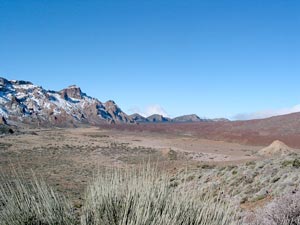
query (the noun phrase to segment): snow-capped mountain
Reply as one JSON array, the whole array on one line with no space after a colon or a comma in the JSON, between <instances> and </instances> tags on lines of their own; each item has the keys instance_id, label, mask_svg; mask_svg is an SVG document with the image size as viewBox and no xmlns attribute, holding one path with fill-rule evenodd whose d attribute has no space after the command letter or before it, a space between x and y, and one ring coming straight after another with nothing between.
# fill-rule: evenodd
<instances>
[{"instance_id":1,"label":"snow-capped mountain","mask_svg":"<svg viewBox=\"0 0 300 225\"><path fill-rule=\"evenodd\" d=\"M14 80L10 81L4 78L0 78L0 116L8 121L26 123L35 123L41 125L50 125L63 126L74 125L82 123L92 124L111 123L133 123L134 121L127 115L112 101L108 101L104 103L83 93L80 88L74 85L60 91L52 91L46 90L39 86L33 84L27 81L18 81Z\"/></svg>"}]
</instances>

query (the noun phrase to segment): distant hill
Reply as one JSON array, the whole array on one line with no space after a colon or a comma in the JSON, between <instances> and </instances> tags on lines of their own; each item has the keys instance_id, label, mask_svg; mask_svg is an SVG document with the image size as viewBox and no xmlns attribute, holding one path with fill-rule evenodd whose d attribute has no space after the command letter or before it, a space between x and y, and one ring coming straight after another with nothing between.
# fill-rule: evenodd
<instances>
[{"instance_id":1,"label":"distant hill","mask_svg":"<svg viewBox=\"0 0 300 225\"><path fill-rule=\"evenodd\" d=\"M172 121L173 122L195 122L208 121L205 119L201 119L200 117L195 114L190 114L192 115L185 115L173 118Z\"/></svg>"},{"instance_id":2,"label":"distant hill","mask_svg":"<svg viewBox=\"0 0 300 225\"><path fill-rule=\"evenodd\" d=\"M148 117L147 118L137 113L130 115L130 119L131 117L135 122L140 123L185 123L204 122L225 122L230 120L224 118L212 119L201 118L195 114L185 115L173 118L165 117L163 115L155 114Z\"/></svg>"},{"instance_id":3,"label":"distant hill","mask_svg":"<svg viewBox=\"0 0 300 225\"><path fill-rule=\"evenodd\" d=\"M158 123L171 122L172 120L170 118L162 116L162 115L161 115L156 114L152 115L148 117L147 118L147 119L149 122Z\"/></svg>"},{"instance_id":4,"label":"distant hill","mask_svg":"<svg viewBox=\"0 0 300 225\"><path fill-rule=\"evenodd\" d=\"M130 115L130 118L136 122L139 123L145 123L150 121L146 118L137 113Z\"/></svg>"}]
</instances>

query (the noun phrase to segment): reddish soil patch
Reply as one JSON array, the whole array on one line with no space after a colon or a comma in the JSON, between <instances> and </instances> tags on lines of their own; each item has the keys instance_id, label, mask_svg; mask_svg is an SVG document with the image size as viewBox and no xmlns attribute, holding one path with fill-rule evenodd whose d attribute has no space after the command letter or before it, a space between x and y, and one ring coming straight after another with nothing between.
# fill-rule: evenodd
<instances>
[{"instance_id":1,"label":"reddish soil patch","mask_svg":"<svg viewBox=\"0 0 300 225\"><path fill-rule=\"evenodd\" d=\"M139 132L152 132L164 134L176 134L214 140L220 140L228 142L233 142L250 145L263 145L265 146L270 144L275 140L279 140L294 148L300 148L300 113L295 113L287 115L274 117L266 119L246 121L222 122L207 122L185 123L166 123L148 124L128 125L124 124L110 125L101 125L105 128Z\"/></svg>"}]
</instances>

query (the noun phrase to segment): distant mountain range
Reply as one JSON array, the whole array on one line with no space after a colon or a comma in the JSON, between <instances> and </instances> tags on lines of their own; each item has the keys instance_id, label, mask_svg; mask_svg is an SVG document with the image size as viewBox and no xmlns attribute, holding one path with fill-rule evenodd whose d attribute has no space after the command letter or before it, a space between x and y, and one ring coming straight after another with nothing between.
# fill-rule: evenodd
<instances>
[{"instance_id":1,"label":"distant mountain range","mask_svg":"<svg viewBox=\"0 0 300 225\"><path fill-rule=\"evenodd\" d=\"M177 133L190 134L203 138L241 143L245 144L266 145L275 140L280 140L292 147L300 148L300 113L296 113L257 120L241 121L229 121L226 119L207 119L201 118L194 114L182 116L174 118L168 118L161 115L153 115L146 118L138 114L128 115L122 111L114 101L102 102L82 92L80 88L74 85L68 87L60 91L50 91L26 81L18 81L14 80L10 81L4 78L0 78L0 134L7 133L12 133L19 127L24 125L48 127L74 127L84 125L95 125L116 124L115 128L122 129L140 131L146 130L171 133L173 132ZM138 126L127 126L127 124L141 124Z\"/></svg>"},{"instance_id":2,"label":"distant mountain range","mask_svg":"<svg viewBox=\"0 0 300 225\"><path fill-rule=\"evenodd\" d=\"M136 122L141 123L183 123L202 122L225 122L230 120L224 118L216 119L209 119L201 118L195 114L187 115L185 115L173 118L165 117L161 115L155 114L148 117L144 117L139 114L136 113L129 116Z\"/></svg>"},{"instance_id":3,"label":"distant mountain range","mask_svg":"<svg viewBox=\"0 0 300 225\"><path fill-rule=\"evenodd\" d=\"M294 148L300 149L300 112L295 113L272 117L264 119L260 119L241 121L211 122L198 122L156 123L151 122L146 123L142 123L138 126L128 126L125 124L119 124L115 126L115 129L137 132L144 132L146 131L164 134L179 134L190 137L196 137L206 139L252 145L265 146L270 145L275 140L279 140L291 147Z\"/></svg>"},{"instance_id":4,"label":"distant mountain range","mask_svg":"<svg viewBox=\"0 0 300 225\"><path fill-rule=\"evenodd\" d=\"M111 100L104 103L95 98L89 96L81 91L80 87L73 85L66 88L60 91L45 90L45 89L28 81L8 80L4 78L0 78L0 124L8 123L15 124L22 123L43 126L74 126L82 124L98 125L105 123L124 123L128 124L143 123L173 123L196 122L204 122L229 121L225 119L200 119L196 114L182 116L171 119L160 115L153 115L146 118L138 114L128 115L121 110L115 102Z\"/></svg>"}]
</instances>

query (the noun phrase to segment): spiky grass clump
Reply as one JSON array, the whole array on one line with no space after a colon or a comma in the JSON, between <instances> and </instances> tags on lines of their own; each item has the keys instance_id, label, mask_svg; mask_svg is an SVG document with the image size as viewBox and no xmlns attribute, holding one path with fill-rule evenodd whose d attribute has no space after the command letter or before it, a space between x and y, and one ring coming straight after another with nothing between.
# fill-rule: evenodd
<instances>
[{"instance_id":1,"label":"spiky grass clump","mask_svg":"<svg viewBox=\"0 0 300 225\"><path fill-rule=\"evenodd\" d=\"M237 225L235 213L235 208L228 204L219 197L214 197L209 193L198 192L194 187L189 187L184 184L182 188L171 186L170 177L163 173L160 174L158 170L148 167L143 169L115 170L104 173L96 178L92 184L88 186L86 193L86 199L83 208L83 213L81 217L81 225ZM61 196L55 193L44 182L40 182L35 177L31 183L26 183L20 179L10 182L5 181L0 184L0 225L72 225L79 224L66 200Z\"/></svg>"},{"instance_id":2,"label":"spiky grass clump","mask_svg":"<svg viewBox=\"0 0 300 225\"><path fill-rule=\"evenodd\" d=\"M195 190L190 189L187 191L183 189L171 187L168 176L160 174L156 169L145 168L141 170L116 171L98 176L92 184L87 189L82 220L82 225L231 225L236 224L235 209L219 198L214 198L209 194L202 196Z\"/></svg>"},{"instance_id":3,"label":"spiky grass clump","mask_svg":"<svg viewBox=\"0 0 300 225\"><path fill-rule=\"evenodd\" d=\"M20 178L18 178L12 182L8 182L3 179L0 185L0 225L71 225L75 224L74 216L71 211L71 208L64 198L55 193L43 182L38 181L35 177L31 183L26 183Z\"/></svg>"}]
</instances>

